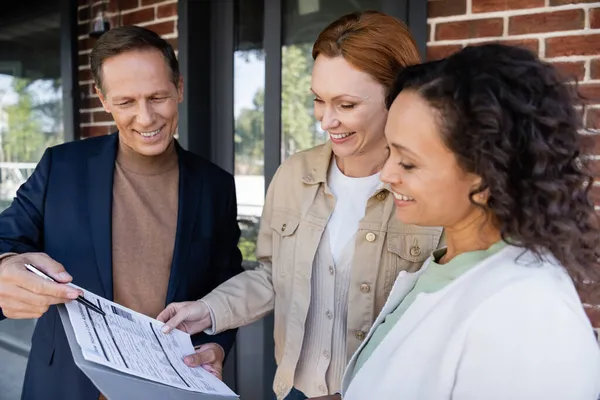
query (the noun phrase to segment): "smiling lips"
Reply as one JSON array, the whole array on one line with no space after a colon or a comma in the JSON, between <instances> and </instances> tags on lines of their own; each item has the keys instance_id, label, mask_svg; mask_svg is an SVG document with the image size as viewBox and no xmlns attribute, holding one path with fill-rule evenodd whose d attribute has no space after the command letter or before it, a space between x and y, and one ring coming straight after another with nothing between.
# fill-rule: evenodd
<instances>
[{"instance_id":1,"label":"smiling lips","mask_svg":"<svg viewBox=\"0 0 600 400\"><path fill-rule=\"evenodd\" d=\"M332 139L338 140L343 139L355 133L355 132L337 133L333 133L329 132L329 136L330 135Z\"/></svg>"},{"instance_id":2,"label":"smiling lips","mask_svg":"<svg viewBox=\"0 0 600 400\"><path fill-rule=\"evenodd\" d=\"M146 138L149 138L155 136L160 132L162 128L160 128L158 129L153 131L147 132L138 131L138 133L142 136Z\"/></svg>"},{"instance_id":3,"label":"smiling lips","mask_svg":"<svg viewBox=\"0 0 600 400\"><path fill-rule=\"evenodd\" d=\"M406 201L414 201L414 199L410 197L396 192L392 192L394 196L397 200Z\"/></svg>"}]
</instances>

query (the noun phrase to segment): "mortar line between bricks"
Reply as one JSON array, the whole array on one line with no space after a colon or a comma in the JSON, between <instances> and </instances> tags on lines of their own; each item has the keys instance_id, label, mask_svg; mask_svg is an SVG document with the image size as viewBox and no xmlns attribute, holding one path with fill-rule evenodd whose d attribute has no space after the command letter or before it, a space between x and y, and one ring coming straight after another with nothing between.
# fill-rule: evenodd
<instances>
[{"instance_id":1,"label":"mortar line between bricks","mask_svg":"<svg viewBox=\"0 0 600 400\"><path fill-rule=\"evenodd\" d=\"M431 42L432 44L439 45L454 45L452 44L464 45L489 41L510 39L511 40L543 39L562 37L581 36L588 36L598 34L600 34L600 28L598 29L582 30L568 31L548 32L522 35L500 36L493 36L481 38L458 39L450 40L442 40Z\"/></svg>"},{"instance_id":2,"label":"mortar line between bricks","mask_svg":"<svg viewBox=\"0 0 600 400\"><path fill-rule=\"evenodd\" d=\"M527 9L509 10L464 14L449 16L428 18L428 21L434 21L438 23L447 22L455 22L466 21L476 19L483 19L508 16L507 17L535 14L582 9L587 10L598 7L598 5L590 4L569 4L567 5L532 8Z\"/></svg>"}]
</instances>

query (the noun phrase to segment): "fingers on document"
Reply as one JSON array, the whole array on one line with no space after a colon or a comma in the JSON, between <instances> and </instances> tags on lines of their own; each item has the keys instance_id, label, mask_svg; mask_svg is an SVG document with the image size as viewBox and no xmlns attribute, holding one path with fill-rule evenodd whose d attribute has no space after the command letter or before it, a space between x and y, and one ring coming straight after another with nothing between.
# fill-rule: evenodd
<instances>
[{"instance_id":1,"label":"fingers on document","mask_svg":"<svg viewBox=\"0 0 600 400\"><path fill-rule=\"evenodd\" d=\"M184 358L184 363L191 367L196 367L205 364L211 364L219 360L218 359L217 349L209 344L206 344L199 347L194 354L189 355Z\"/></svg>"},{"instance_id":2,"label":"fingers on document","mask_svg":"<svg viewBox=\"0 0 600 400\"><path fill-rule=\"evenodd\" d=\"M177 311L176 303L171 303L157 316L157 320L166 323L161 329L164 333L169 333L174 329L182 322L186 319L178 314L182 314L181 311Z\"/></svg>"}]
</instances>

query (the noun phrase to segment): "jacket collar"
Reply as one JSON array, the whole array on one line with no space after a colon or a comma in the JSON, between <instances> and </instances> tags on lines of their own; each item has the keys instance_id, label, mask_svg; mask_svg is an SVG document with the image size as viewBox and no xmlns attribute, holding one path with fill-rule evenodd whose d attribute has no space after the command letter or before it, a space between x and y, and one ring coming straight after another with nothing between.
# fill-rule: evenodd
<instances>
[{"instance_id":1,"label":"jacket collar","mask_svg":"<svg viewBox=\"0 0 600 400\"><path fill-rule=\"evenodd\" d=\"M311 185L326 183L329 169L333 155L331 141L327 140L320 148L316 150L316 157L308 163L304 164L301 180L304 184ZM377 188L375 194L376 194L384 190L391 191L391 188L389 184L381 182Z\"/></svg>"},{"instance_id":2,"label":"jacket collar","mask_svg":"<svg viewBox=\"0 0 600 400\"><path fill-rule=\"evenodd\" d=\"M302 182L308 185L312 185L326 183L330 163L333 155L331 143L328 139L325 144L315 151L317 151L316 157L308 163L303 164L304 169L301 178Z\"/></svg>"}]
</instances>

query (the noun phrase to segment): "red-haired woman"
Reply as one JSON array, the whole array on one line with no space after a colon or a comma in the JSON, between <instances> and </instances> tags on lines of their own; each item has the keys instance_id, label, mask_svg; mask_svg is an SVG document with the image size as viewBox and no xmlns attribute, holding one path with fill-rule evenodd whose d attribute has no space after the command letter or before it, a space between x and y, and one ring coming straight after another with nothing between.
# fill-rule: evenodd
<instances>
[{"instance_id":1,"label":"red-haired woman","mask_svg":"<svg viewBox=\"0 0 600 400\"><path fill-rule=\"evenodd\" d=\"M433 227L424 228L403 224L394 218L394 200L387 186L380 182L379 175L389 153L384 135L387 113L384 100L400 69L420 61L414 41L404 24L388 15L371 11L346 15L330 24L319 36L313 47L312 87L315 115L330 138L327 143L292 156L280 166L269 187L262 218L257 245L257 257L261 264L260 268L242 273L226 282L200 301L170 304L158 317L172 328L177 327L191 333L203 331L217 333L253 322L275 310L275 354L278 367L273 388L278 399L301 399L332 394L340 389L342 375L348 360L361 343L382 308L396 277L402 271L415 272L438 245L442 229ZM215 355L211 370L220 370L222 355Z\"/></svg>"}]
</instances>

